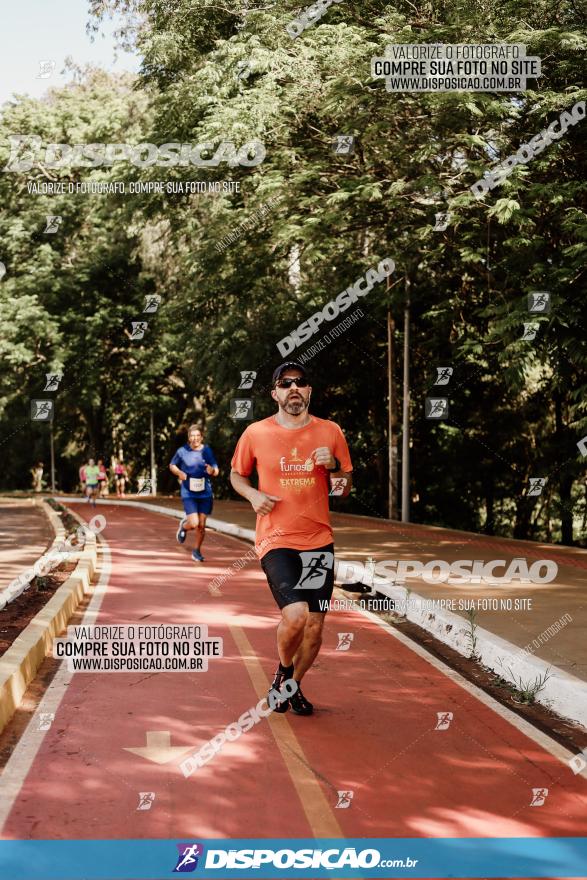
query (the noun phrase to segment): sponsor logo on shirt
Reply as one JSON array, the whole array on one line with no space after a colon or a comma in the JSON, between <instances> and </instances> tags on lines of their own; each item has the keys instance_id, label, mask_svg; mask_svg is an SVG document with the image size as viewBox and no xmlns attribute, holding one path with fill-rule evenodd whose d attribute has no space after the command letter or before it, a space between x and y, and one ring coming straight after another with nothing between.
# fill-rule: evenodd
<instances>
[{"instance_id":1,"label":"sponsor logo on shirt","mask_svg":"<svg viewBox=\"0 0 587 880\"><path fill-rule=\"evenodd\" d=\"M280 468L282 472L298 472L311 472L314 468L314 463L312 459L308 458L304 460L298 455L298 451L295 447L291 449L289 461L283 456L280 459Z\"/></svg>"}]
</instances>

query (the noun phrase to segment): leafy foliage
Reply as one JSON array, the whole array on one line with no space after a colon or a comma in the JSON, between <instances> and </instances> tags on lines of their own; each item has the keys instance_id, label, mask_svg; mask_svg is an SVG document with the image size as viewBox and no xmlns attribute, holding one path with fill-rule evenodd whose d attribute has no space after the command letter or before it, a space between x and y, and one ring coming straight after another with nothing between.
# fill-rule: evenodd
<instances>
[{"instance_id":1,"label":"leafy foliage","mask_svg":"<svg viewBox=\"0 0 587 880\"><path fill-rule=\"evenodd\" d=\"M2 134L20 131L58 142L245 143L259 138L266 146L266 160L257 168L161 168L63 169L56 173L63 179L239 181L239 192L121 196L28 196L26 179L46 179L47 170L2 175L2 235L7 275L0 285L0 313L7 333L0 349L6 442L14 451L5 474L6 485L22 485L33 451L15 448L14 431L31 430L26 409L47 369L62 366L66 379L57 397L56 444L72 467L59 473L63 485L71 484L75 462L87 448L106 456L122 444L138 470L148 465L148 414L155 411L159 466L164 470L182 424L201 419L223 467L221 491L227 492L228 460L242 426L227 415L242 370L256 370L255 418L269 414L268 380L279 355L275 344L386 255L397 263L391 291L380 285L359 303L366 316L311 360L316 414L339 421L348 435L355 463L356 488L346 507L368 515L387 515L387 312L395 319L394 373L400 383L403 312L409 292L410 308L412 517L422 522L566 543L585 539L585 466L575 444L587 433L585 313L585 138L580 123L479 201L468 190L472 183L587 95L581 84L585 17L574 2L381 2L335 5L295 42L284 29L299 7L254 0L234 9L217 0L90 0L94 29L113 10L127 15L120 38L137 47L144 60L139 81L87 70L77 83L38 102L20 97L3 112ZM392 42L521 42L542 59L543 74L526 93L390 93L370 73L370 60ZM449 419L439 423L424 419L424 399L434 393L437 366L452 366ZM132 343L125 332L151 292L164 298L144 340ZM528 314L527 294L534 289L552 292L551 312L537 317ZM63 214L60 235L44 237L40 231L44 213ZM331 144L337 134L355 135L353 155L336 155ZM526 494L530 477L548 478L540 497ZM434 214L443 211L453 215L446 231L434 231ZM33 457L46 456L46 440L38 427ZM540 324L534 341L521 339L527 321ZM223 250L216 245L234 229L239 237ZM270 199L279 197L274 209L262 211Z\"/></svg>"}]
</instances>

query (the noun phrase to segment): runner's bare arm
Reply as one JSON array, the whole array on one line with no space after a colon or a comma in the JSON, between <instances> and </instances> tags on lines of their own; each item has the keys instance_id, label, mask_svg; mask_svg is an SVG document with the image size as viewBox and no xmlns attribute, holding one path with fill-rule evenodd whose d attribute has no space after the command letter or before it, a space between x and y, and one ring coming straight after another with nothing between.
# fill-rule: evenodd
<instances>
[{"instance_id":1,"label":"runner's bare arm","mask_svg":"<svg viewBox=\"0 0 587 880\"><path fill-rule=\"evenodd\" d=\"M253 508L258 515L264 515L271 512L276 502L281 500L281 498L259 491L251 485L250 478L242 475L233 468L230 474L230 481L235 491L250 502Z\"/></svg>"},{"instance_id":2,"label":"runner's bare arm","mask_svg":"<svg viewBox=\"0 0 587 880\"><path fill-rule=\"evenodd\" d=\"M343 471L340 466L340 462L328 447L319 447L311 454L317 466L323 466L327 469L329 478L339 479L344 478L345 482L343 490L338 497L345 497L350 494L352 487L352 472ZM336 471L332 469L336 467Z\"/></svg>"},{"instance_id":3,"label":"runner's bare arm","mask_svg":"<svg viewBox=\"0 0 587 880\"><path fill-rule=\"evenodd\" d=\"M187 474L181 470L174 464L170 464L169 468L171 472L181 480L183 481L187 479Z\"/></svg>"}]
</instances>

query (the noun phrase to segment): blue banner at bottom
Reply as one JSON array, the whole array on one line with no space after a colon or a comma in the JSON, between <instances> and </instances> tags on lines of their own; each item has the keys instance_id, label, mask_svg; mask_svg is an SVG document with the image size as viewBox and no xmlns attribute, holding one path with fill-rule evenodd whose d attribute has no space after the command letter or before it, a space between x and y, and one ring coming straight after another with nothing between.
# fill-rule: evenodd
<instances>
[{"instance_id":1,"label":"blue banner at bottom","mask_svg":"<svg viewBox=\"0 0 587 880\"><path fill-rule=\"evenodd\" d=\"M304 839L252 839L212 840L183 838L176 840L126 840L28 841L0 840L0 877L12 880L160 880L186 874L196 878L262 878L277 880L325 878L454 878L575 878L587 876L587 838L471 838L449 839L410 838Z\"/></svg>"}]
</instances>

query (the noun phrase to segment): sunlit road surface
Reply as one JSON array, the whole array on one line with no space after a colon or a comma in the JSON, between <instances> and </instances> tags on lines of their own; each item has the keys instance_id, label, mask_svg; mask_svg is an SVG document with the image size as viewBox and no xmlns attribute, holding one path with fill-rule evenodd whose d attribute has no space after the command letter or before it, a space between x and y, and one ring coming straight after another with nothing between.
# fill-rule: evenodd
<instances>
[{"instance_id":1,"label":"sunlit road surface","mask_svg":"<svg viewBox=\"0 0 587 880\"><path fill-rule=\"evenodd\" d=\"M578 837L587 835L587 780L572 772L555 745L419 649L369 616L356 611L332 611L327 618L323 648L317 664L304 681L304 690L317 708L313 717L274 714L222 748L211 761L186 778L179 768L183 756L194 752L263 697L276 664L275 631L277 612L258 562L253 558L214 592L209 582L250 548L241 541L209 532L204 547L205 565L192 563L190 538L182 548L175 541L176 522L153 512L112 505L99 507L107 522L102 561L111 555L111 570L104 566L91 622L102 625L171 623L208 625L210 635L224 639L224 657L210 660L208 672L65 673L62 666L38 711L53 711L55 718L40 737L37 712L2 775L2 835L5 839L226 838ZM339 633L352 633L349 650L338 650ZM148 809L138 809L142 791L155 795ZM349 806L342 806L339 792L352 792ZM89 520L90 510L77 504L76 511Z\"/></svg>"},{"instance_id":2,"label":"sunlit road surface","mask_svg":"<svg viewBox=\"0 0 587 880\"><path fill-rule=\"evenodd\" d=\"M29 498L18 498L0 497L0 589L4 589L12 580L20 575L40 557L54 538L54 532L42 510Z\"/></svg>"},{"instance_id":3,"label":"sunlit road surface","mask_svg":"<svg viewBox=\"0 0 587 880\"><path fill-rule=\"evenodd\" d=\"M416 560L425 564L437 559L451 563L457 560L504 561L494 572L499 577L514 559L523 559L529 568L541 560L550 560L558 570L552 582L524 583L517 578L503 584L429 584L421 577L406 577L407 587L425 600L450 600L457 606L449 609L465 618L466 612L458 609L458 602L481 604L476 613L476 624L522 649L529 645L535 657L587 682L587 601L585 591L587 576L587 550L550 544L515 540L416 524L332 512L337 557L365 563L370 556L377 563L386 560ZM255 515L248 503L231 501L215 501L213 516L249 529L255 528ZM151 503L168 505L181 509L179 499L156 499ZM562 619L555 638L549 636L548 629ZM511 611L501 608L502 601L512 603ZM497 600L498 610L491 609L492 600Z\"/></svg>"}]
</instances>

